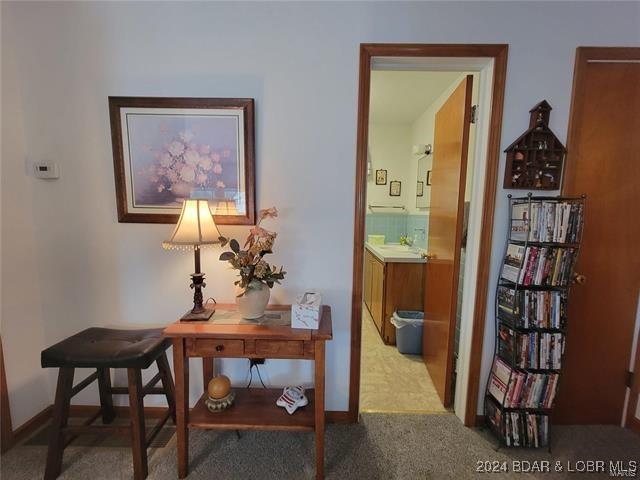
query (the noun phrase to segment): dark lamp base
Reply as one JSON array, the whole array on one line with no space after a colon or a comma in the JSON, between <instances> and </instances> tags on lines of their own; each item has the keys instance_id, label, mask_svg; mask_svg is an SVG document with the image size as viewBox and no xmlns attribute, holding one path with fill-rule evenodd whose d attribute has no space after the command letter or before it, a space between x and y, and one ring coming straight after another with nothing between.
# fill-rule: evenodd
<instances>
[{"instance_id":1,"label":"dark lamp base","mask_svg":"<svg viewBox=\"0 0 640 480\"><path fill-rule=\"evenodd\" d=\"M213 309L207 309L203 311L198 313L193 313L192 310L187 311L181 318L180 321L208 321L213 314L215 310Z\"/></svg>"}]
</instances>

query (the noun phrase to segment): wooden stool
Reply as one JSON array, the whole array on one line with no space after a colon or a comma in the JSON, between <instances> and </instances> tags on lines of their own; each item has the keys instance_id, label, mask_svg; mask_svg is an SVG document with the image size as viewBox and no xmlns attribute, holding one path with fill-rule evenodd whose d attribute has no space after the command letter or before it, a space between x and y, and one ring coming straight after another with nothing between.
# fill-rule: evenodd
<instances>
[{"instance_id":1,"label":"wooden stool","mask_svg":"<svg viewBox=\"0 0 640 480\"><path fill-rule=\"evenodd\" d=\"M122 330L99 328L89 328L42 351L41 362L43 368L59 368L59 372L44 480L52 480L58 477L61 471L64 448L79 434L101 431L131 435L133 457L134 479L141 480L148 475L147 448L170 416L175 424L175 394L173 380L165 352L171 343L162 337L162 329ZM93 382L98 380L101 409L81 426L67 425L71 398ZM145 431L143 397L148 394L164 394L170 407L147 437ZM111 394L129 394L131 426L92 426L93 421L101 415L103 424L109 424L116 418ZM128 387L111 387L110 368L126 368L128 375ZM96 368L95 372L74 386L73 382L75 368ZM155 360L159 371L146 385L142 386L142 370L148 368ZM154 387L161 380L163 387Z\"/></svg>"}]
</instances>

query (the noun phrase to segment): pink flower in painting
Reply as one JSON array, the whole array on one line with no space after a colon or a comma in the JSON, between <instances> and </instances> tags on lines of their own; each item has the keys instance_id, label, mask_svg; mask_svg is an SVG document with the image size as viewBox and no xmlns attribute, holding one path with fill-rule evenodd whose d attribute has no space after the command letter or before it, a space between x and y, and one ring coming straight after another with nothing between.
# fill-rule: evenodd
<instances>
[{"instance_id":1,"label":"pink flower in painting","mask_svg":"<svg viewBox=\"0 0 640 480\"><path fill-rule=\"evenodd\" d=\"M184 151L184 144L180 142L176 141L174 141L169 144L167 148L170 154L175 157L182 155Z\"/></svg>"},{"instance_id":2,"label":"pink flower in painting","mask_svg":"<svg viewBox=\"0 0 640 480\"><path fill-rule=\"evenodd\" d=\"M200 145L195 139L195 129L182 131L169 142L165 144L163 149L157 151L149 150L156 161L146 169L144 173L151 182L156 183L155 187L159 193L166 191L170 191L179 196L187 195L194 186L214 186L218 188L226 188L225 183L219 179L223 169L220 158L230 156L232 150L215 151L208 145Z\"/></svg>"},{"instance_id":3,"label":"pink flower in painting","mask_svg":"<svg viewBox=\"0 0 640 480\"><path fill-rule=\"evenodd\" d=\"M203 173L201 173L197 176L197 180L198 184L203 185L205 185L207 182L208 178L207 174Z\"/></svg>"},{"instance_id":4,"label":"pink flower in painting","mask_svg":"<svg viewBox=\"0 0 640 480\"><path fill-rule=\"evenodd\" d=\"M212 167L212 162L210 158L209 157L201 156L200 159L200 164L199 164L202 169L206 171L210 170Z\"/></svg>"},{"instance_id":5,"label":"pink flower in painting","mask_svg":"<svg viewBox=\"0 0 640 480\"><path fill-rule=\"evenodd\" d=\"M188 143L194 138L194 134L190 131L187 130L187 131L180 132L179 136L183 142Z\"/></svg>"},{"instance_id":6,"label":"pink flower in painting","mask_svg":"<svg viewBox=\"0 0 640 480\"><path fill-rule=\"evenodd\" d=\"M227 158L231 155L231 151L228 149L224 149L222 152L222 156L225 158Z\"/></svg>"},{"instance_id":7,"label":"pink flower in painting","mask_svg":"<svg viewBox=\"0 0 640 480\"><path fill-rule=\"evenodd\" d=\"M163 167L169 167L173 160L171 156L167 153L162 153L164 154L161 154L159 159L160 163Z\"/></svg>"},{"instance_id":8,"label":"pink flower in painting","mask_svg":"<svg viewBox=\"0 0 640 480\"><path fill-rule=\"evenodd\" d=\"M195 170L190 166L184 166L180 171L180 178L186 182L190 182L194 181L195 177Z\"/></svg>"},{"instance_id":9,"label":"pink flower in painting","mask_svg":"<svg viewBox=\"0 0 640 480\"><path fill-rule=\"evenodd\" d=\"M191 166L195 166L199 163L200 159L200 155L194 150L190 149L184 154L184 158L186 163Z\"/></svg>"}]
</instances>

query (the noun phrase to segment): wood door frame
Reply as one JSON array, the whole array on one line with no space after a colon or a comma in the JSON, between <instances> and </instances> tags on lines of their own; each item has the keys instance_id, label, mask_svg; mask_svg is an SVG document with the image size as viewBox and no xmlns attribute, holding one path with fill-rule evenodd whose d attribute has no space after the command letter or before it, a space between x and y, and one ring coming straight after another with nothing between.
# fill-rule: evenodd
<instances>
[{"instance_id":1,"label":"wood door frame","mask_svg":"<svg viewBox=\"0 0 640 480\"><path fill-rule=\"evenodd\" d=\"M487 296L489 280L495 200L498 180L501 131L508 45L504 44L360 44L356 165L352 301L351 316L349 419L357 423L359 411L363 266L366 207L368 127L371 69L372 57L443 57L490 58L494 60L491 110L488 131L487 158L484 189L483 212L480 235L479 257L472 329L468 387L464 423L468 427L476 424L476 418L484 333Z\"/></svg>"},{"instance_id":2,"label":"wood door frame","mask_svg":"<svg viewBox=\"0 0 640 480\"><path fill-rule=\"evenodd\" d=\"M14 442L14 434L12 424L8 391L6 378L6 374L2 344L2 339L0 336L0 411L0 453L3 453L10 449Z\"/></svg>"}]
</instances>

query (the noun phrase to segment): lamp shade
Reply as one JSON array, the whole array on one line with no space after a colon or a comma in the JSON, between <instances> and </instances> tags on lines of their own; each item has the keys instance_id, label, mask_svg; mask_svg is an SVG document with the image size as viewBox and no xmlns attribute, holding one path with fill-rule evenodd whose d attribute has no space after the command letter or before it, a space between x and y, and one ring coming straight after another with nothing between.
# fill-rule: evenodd
<instances>
[{"instance_id":1,"label":"lamp shade","mask_svg":"<svg viewBox=\"0 0 640 480\"><path fill-rule=\"evenodd\" d=\"M177 224L170 238L163 242L163 248L167 249L176 248L183 248L193 246L211 245L220 243L219 237L221 236L210 210L209 205L207 200L195 199L186 199L183 204L181 213Z\"/></svg>"}]
</instances>

